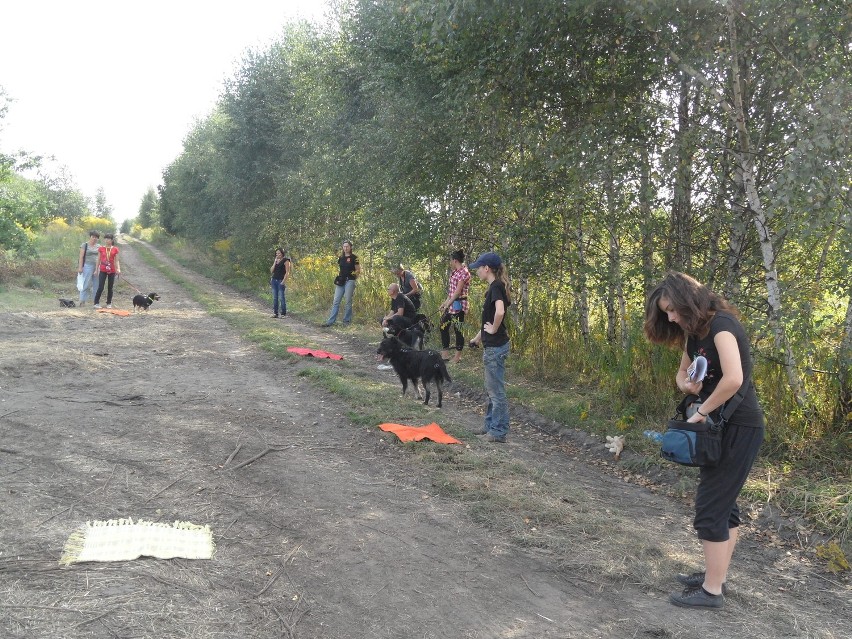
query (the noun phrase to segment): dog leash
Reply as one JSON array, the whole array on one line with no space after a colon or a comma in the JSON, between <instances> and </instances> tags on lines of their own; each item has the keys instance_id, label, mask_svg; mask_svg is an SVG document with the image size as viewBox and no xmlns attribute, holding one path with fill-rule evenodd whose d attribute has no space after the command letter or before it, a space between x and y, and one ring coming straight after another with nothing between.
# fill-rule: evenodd
<instances>
[{"instance_id":1,"label":"dog leash","mask_svg":"<svg viewBox=\"0 0 852 639\"><path fill-rule=\"evenodd\" d=\"M135 292L139 294L143 294L141 290L139 289L134 285L126 278L122 278L122 280L128 284Z\"/></svg>"}]
</instances>

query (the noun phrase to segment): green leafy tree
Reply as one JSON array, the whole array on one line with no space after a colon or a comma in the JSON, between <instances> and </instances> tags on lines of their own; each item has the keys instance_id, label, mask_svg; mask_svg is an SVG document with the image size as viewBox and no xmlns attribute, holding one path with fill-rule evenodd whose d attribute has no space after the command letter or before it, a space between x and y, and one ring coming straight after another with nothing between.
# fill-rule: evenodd
<instances>
[{"instance_id":1,"label":"green leafy tree","mask_svg":"<svg viewBox=\"0 0 852 639\"><path fill-rule=\"evenodd\" d=\"M142 199L140 203L137 215L135 222L144 228L150 228L158 224L158 206L159 206L157 194L153 187L149 187Z\"/></svg>"}]
</instances>

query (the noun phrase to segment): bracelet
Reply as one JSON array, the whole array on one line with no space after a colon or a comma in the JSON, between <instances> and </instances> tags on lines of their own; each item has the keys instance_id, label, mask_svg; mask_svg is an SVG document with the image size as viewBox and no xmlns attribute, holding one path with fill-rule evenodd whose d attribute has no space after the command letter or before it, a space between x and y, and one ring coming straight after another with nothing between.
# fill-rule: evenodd
<instances>
[{"instance_id":1,"label":"bracelet","mask_svg":"<svg viewBox=\"0 0 852 639\"><path fill-rule=\"evenodd\" d=\"M696 412L701 416L706 418L708 415L701 412L700 409L696 408Z\"/></svg>"}]
</instances>

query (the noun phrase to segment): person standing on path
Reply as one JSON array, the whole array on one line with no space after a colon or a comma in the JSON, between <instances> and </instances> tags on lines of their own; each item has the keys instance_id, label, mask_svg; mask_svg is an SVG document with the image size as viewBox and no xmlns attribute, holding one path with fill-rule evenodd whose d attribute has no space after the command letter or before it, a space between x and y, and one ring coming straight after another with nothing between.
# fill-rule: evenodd
<instances>
[{"instance_id":1,"label":"person standing on path","mask_svg":"<svg viewBox=\"0 0 852 639\"><path fill-rule=\"evenodd\" d=\"M352 242L346 239L342 244L342 253L338 259L339 273L335 280L335 293L330 316L322 326L327 327L331 326L336 322L341 301L345 300L345 308L343 320L343 325L349 325L352 318L352 301L357 280L361 269L359 259L352 251Z\"/></svg>"},{"instance_id":2,"label":"person standing on path","mask_svg":"<svg viewBox=\"0 0 852 639\"><path fill-rule=\"evenodd\" d=\"M470 273L464 262L464 252L456 249L450 256L450 266L452 270L448 284L448 296L438 309L442 314L440 322L440 330L442 346L441 356L445 361L449 360L450 332L451 326L455 334L455 346L456 354L452 362L458 363L461 359L464 342L464 338L461 329L465 316L469 309L468 296L471 278Z\"/></svg>"},{"instance_id":3,"label":"person standing on path","mask_svg":"<svg viewBox=\"0 0 852 639\"><path fill-rule=\"evenodd\" d=\"M699 396L701 403L687 421L704 422L710 415L717 422L729 402L736 402L735 407L724 425L721 460L716 467L700 467L696 493L694 527L702 543L705 570L701 572L677 575L676 579L687 588L671 594L670 601L677 606L695 608L721 608L724 604L727 574L737 541L740 516L737 499L756 458L764 436L764 418L752 380L753 365L749 340L740 321L737 309L726 300L687 274L671 271L650 294L646 304L644 331L649 341L684 349L675 380L680 392ZM694 358L700 355L707 359L707 371L702 381L690 382L688 370Z\"/></svg>"},{"instance_id":4,"label":"person standing on path","mask_svg":"<svg viewBox=\"0 0 852 639\"><path fill-rule=\"evenodd\" d=\"M270 269L271 274L271 278L270 282L272 291L274 318L283 318L287 316L286 297L286 282L289 277L291 270L291 259L286 256L283 248L276 248L275 257L272 265ZM279 299L280 301L280 316L279 313Z\"/></svg>"},{"instance_id":5,"label":"person standing on path","mask_svg":"<svg viewBox=\"0 0 852 639\"><path fill-rule=\"evenodd\" d=\"M476 434L487 434L487 441L505 443L509 428L509 418L508 403L505 391L505 361L511 348L505 321L507 310L511 302L507 270L497 253L489 252L481 255L469 268L476 269L478 277L489 284L483 305L481 317L480 330L469 344L473 347L482 343L486 390L489 398L484 425Z\"/></svg>"},{"instance_id":6,"label":"person standing on path","mask_svg":"<svg viewBox=\"0 0 852 639\"><path fill-rule=\"evenodd\" d=\"M112 308L113 289L115 278L120 276L120 264L118 255L119 249L113 245L114 241L114 236L110 233L104 234L105 245L98 248L98 256L96 266L99 278L98 288L94 300L94 308L100 308L100 299L102 295L105 283L107 284L107 308Z\"/></svg>"},{"instance_id":7,"label":"person standing on path","mask_svg":"<svg viewBox=\"0 0 852 639\"><path fill-rule=\"evenodd\" d=\"M96 288L94 275L97 265L100 234L96 229L89 231L89 239L81 245L78 263L78 274L83 274L84 280L83 287L79 292L79 306L82 307L88 299L94 300Z\"/></svg>"}]
</instances>

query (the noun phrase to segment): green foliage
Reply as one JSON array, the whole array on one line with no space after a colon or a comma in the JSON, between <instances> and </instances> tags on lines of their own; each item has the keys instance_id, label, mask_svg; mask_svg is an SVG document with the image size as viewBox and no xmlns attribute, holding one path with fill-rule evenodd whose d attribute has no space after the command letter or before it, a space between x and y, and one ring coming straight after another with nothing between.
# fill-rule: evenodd
<instances>
[{"instance_id":1,"label":"green foliage","mask_svg":"<svg viewBox=\"0 0 852 639\"><path fill-rule=\"evenodd\" d=\"M355 299L358 312L371 317L384 310L385 258L419 264L418 275L443 292L447 254L458 247L470 255L493 248L506 258L516 296L511 312L513 344L523 370L555 385L580 382L610 390L615 410L627 416L661 415L670 405L677 354L648 346L641 333L645 293L667 267L687 270L736 303L753 338L757 385L773 425L767 445L772 454L798 456L822 440L845 441L852 404L852 335L850 287L850 83L848 7L835 0L817 3L738 2L734 18L741 73L748 80L742 103L752 138L743 141L720 97L730 100L731 32L724 4L701 2L502 0L355 0L337 5L338 24L326 28L292 23L270 47L247 54L213 113L194 127L179 157L166 169L157 212L163 229L201 247L227 239L227 251L209 259L230 261L229 276L263 291L272 251L282 245L297 258L299 283L316 314L326 311L335 253L343 237L353 238L366 270ZM736 151L746 142L774 259L770 274L751 211L747 210ZM791 371L767 313L770 281L780 284L777 319L800 368ZM806 404L791 392L791 379L800 379ZM481 289L475 289L471 317L476 317Z\"/></svg>"}]
</instances>

